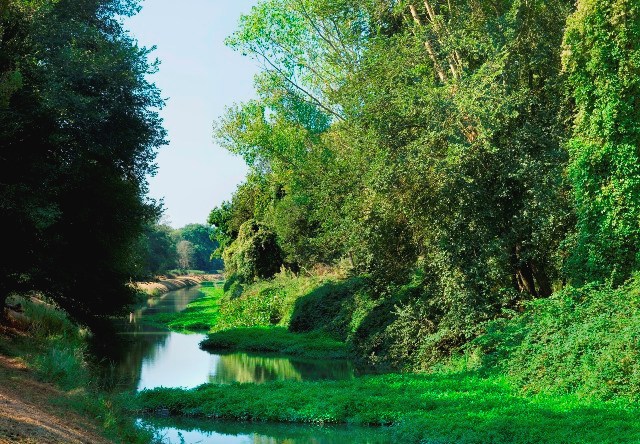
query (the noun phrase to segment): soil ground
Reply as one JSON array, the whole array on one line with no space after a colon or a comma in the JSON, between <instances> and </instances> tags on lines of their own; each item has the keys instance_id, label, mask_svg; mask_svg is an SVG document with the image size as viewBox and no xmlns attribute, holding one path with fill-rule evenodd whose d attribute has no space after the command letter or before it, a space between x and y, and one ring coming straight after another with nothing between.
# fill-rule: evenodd
<instances>
[{"instance_id":1,"label":"soil ground","mask_svg":"<svg viewBox=\"0 0 640 444\"><path fill-rule=\"evenodd\" d=\"M79 444L106 444L111 443L99 434L98 427L86 418L64 406L64 400L69 395L50 384L39 382L21 360L0 354L0 444L56 444L60 443ZM9 341L22 333L16 330L0 326L0 339Z\"/></svg>"}]
</instances>

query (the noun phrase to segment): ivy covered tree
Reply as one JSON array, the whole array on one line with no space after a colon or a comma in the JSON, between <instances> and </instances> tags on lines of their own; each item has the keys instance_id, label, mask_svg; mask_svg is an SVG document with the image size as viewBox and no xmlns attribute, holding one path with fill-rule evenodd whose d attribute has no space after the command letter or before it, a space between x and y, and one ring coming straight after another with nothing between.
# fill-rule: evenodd
<instances>
[{"instance_id":1,"label":"ivy covered tree","mask_svg":"<svg viewBox=\"0 0 640 444\"><path fill-rule=\"evenodd\" d=\"M575 102L574 128L569 147L570 156L569 175L575 200L577 219L577 231L571 240L573 249L569 261L569 272L574 284L609 280L616 284L623 282L640 266L640 125L640 5L631 1L600 2L591 0L579 0L575 11L569 20L564 42L564 64L568 77L569 94Z\"/></svg>"}]
</instances>

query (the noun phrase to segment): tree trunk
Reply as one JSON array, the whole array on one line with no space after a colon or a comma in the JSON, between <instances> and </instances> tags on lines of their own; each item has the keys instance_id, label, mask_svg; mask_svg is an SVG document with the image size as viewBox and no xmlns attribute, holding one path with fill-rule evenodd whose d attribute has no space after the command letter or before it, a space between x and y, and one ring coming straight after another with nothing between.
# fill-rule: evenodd
<instances>
[{"instance_id":1,"label":"tree trunk","mask_svg":"<svg viewBox=\"0 0 640 444\"><path fill-rule=\"evenodd\" d=\"M537 298L538 294L536 288L534 276L530 260L522 260L520 253L521 248L519 244L517 244L513 247L512 254L512 261L514 266L516 282L520 292L525 292Z\"/></svg>"},{"instance_id":2,"label":"tree trunk","mask_svg":"<svg viewBox=\"0 0 640 444\"><path fill-rule=\"evenodd\" d=\"M526 292L535 297L539 296L538 295L536 288L533 274L529 263L527 262L516 270L516 274L521 293L522 292Z\"/></svg>"},{"instance_id":3,"label":"tree trunk","mask_svg":"<svg viewBox=\"0 0 640 444\"><path fill-rule=\"evenodd\" d=\"M0 289L0 322L1 322L6 319L6 311L5 307L6 301L8 294L4 289Z\"/></svg>"},{"instance_id":4,"label":"tree trunk","mask_svg":"<svg viewBox=\"0 0 640 444\"><path fill-rule=\"evenodd\" d=\"M442 68L439 61L436 52L428 38L424 43L427 53L432 61L437 74L441 82L445 82L447 78L445 72ZM414 21L417 25L422 26L422 22L417 11L416 7L413 5L409 5L410 12Z\"/></svg>"},{"instance_id":5,"label":"tree trunk","mask_svg":"<svg viewBox=\"0 0 640 444\"><path fill-rule=\"evenodd\" d=\"M534 261L532 261L531 266L537 285L538 289L538 293L540 297L550 297L553 291L550 282L546 273L543 267L538 264Z\"/></svg>"}]
</instances>

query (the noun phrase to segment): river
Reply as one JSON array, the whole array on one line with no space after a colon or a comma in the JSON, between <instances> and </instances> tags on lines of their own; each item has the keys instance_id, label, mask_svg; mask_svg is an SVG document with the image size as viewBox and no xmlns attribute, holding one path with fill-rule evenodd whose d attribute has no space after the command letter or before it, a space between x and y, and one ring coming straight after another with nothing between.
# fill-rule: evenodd
<instances>
[{"instance_id":1,"label":"river","mask_svg":"<svg viewBox=\"0 0 640 444\"><path fill-rule=\"evenodd\" d=\"M262 383L274 380L293 380L350 379L356 376L355 366L349 361L293 359L281 356L264 356L242 353L216 354L199 349L199 343L205 338L205 334L187 334L167 331L143 322L144 317L157 313L173 313L181 311L192 301L202 296L198 286L166 293L163 297L150 299L148 305L116 324L117 334L103 361L103 379L105 384L115 391L143 390L159 387L175 387L192 388L205 383L229 384L234 383ZM293 444L315 444L360 443L381 444L391 442L385 430L376 428L339 426L335 427L216 421L179 418L140 418L141 423L156 430L168 444L194 443L205 444L213 443L232 444L246 443Z\"/></svg>"}]
</instances>

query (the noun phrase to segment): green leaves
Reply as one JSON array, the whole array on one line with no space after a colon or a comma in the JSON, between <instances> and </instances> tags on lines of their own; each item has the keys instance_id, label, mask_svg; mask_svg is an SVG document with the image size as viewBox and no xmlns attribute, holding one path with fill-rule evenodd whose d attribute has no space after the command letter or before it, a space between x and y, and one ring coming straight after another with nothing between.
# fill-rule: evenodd
<instances>
[{"instance_id":1,"label":"green leaves","mask_svg":"<svg viewBox=\"0 0 640 444\"><path fill-rule=\"evenodd\" d=\"M165 133L157 110L164 104L157 89L146 78L157 66L147 60L148 50L139 48L124 30L117 16L130 14L138 8L138 2L129 0L97 1L60 0L43 2L10 1L0 20L2 51L0 55L0 119L0 185L3 213L11 239L6 244L7 258L0 261L0 274L4 283L0 303L10 291L37 291L49 296L78 320L91 324L101 317L118 311L132 300L133 293L126 284L135 272L136 244L146 225L158 215L161 206L145 197L148 175L153 174L156 149L165 143ZM98 288L88 297L85 288Z\"/></svg>"},{"instance_id":2,"label":"green leaves","mask_svg":"<svg viewBox=\"0 0 640 444\"><path fill-rule=\"evenodd\" d=\"M568 264L571 277L578 283L610 280L617 284L624 282L639 265L640 246L640 128L638 124L640 113L637 98L640 91L640 79L637 74L640 67L640 10L637 5L625 1L606 3L584 0L579 2L577 10L570 18L564 40L564 67L567 72L569 92L575 100L574 131L569 146L571 157L569 176L573 189L578 220L576 236L572 240L575 249Z\"/></svg>"}]
</instances>

